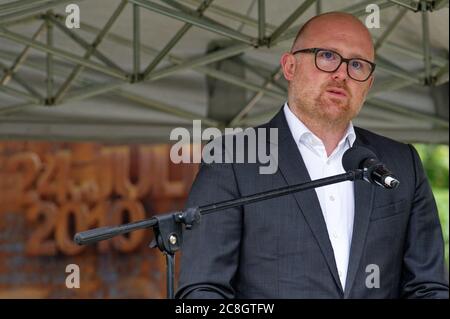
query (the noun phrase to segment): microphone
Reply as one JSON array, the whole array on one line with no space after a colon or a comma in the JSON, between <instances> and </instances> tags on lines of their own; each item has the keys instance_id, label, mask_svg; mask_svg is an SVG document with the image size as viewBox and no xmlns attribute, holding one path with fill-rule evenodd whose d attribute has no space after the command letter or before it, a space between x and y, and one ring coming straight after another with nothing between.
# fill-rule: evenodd
<instances>
[{"instance_id":1,"label":"microphone","mask_svg":"<svg viewBox=\"0 0 450 319\"><path fill-rule=\"evenodd\" d=\"M387 189L394 189L398 187L400 183L393 173L389 171L383 163L379 161L374 152L367 148L359 146L355 146L348 149L343 155L342 162L345 171L349 171L357 169L363 169L363 179L370 183L376 184Z\"/></svg>"}]
</instances>

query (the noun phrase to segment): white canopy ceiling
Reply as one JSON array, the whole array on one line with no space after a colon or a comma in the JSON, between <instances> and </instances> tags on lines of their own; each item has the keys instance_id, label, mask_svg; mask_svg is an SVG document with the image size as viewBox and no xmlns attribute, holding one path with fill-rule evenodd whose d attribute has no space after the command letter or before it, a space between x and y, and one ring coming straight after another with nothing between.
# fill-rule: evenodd
<instances>
[{"instance_id":1,"label":"white canopy ceiling","mask_svg":"<svg viewBox=\"0 0 450 319\"><path fill-rule=\"evenodd\" d=\"M0 130L0 139L22 138L27 139L101 140L115 142L168 142L170 130L178 126L192 127L192 119L202 119L204 126L245 126L258 124L268 120L282 105L286 97L286 84L280 75L278 61L283 51L288 50L299 26L318 12L346 11L357 15L364 21L368 14L365 9L368 4L375 3L380 7L380 29L370 29L378 46L374 87L361 113L355 121L356 125L405 141L448 143L448 54L449 50L448 1L403 1L375 0L369 1L215 0L160 0L86 0L82 1L46 0L30 0L24 1L0 0L0 71ZM67 14L64 9L70 2L80 6L80 29L69 29L64 25ZM168 52L154 68L148 68L165 46ZM195 11L202 3L206 8L203 15Z\"/></svg>"}]
</instances>

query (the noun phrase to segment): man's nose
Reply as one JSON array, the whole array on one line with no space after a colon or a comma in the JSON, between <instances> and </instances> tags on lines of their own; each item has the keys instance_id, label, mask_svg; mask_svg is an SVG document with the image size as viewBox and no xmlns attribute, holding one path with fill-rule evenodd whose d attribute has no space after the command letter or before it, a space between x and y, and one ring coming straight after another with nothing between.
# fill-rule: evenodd
<instances>
[{"instance_id":1,"label":"man's nose","mask_svg":"<svg viewBox=\"0 0 450 319\"><path fill-rule=\"evenodd\" d=\"M342 62L338 69L334 72L332 74L333 79L338 80L345 80L348 78L347 69L347 64L344 62Z\"/></svg>"}]
</instances>

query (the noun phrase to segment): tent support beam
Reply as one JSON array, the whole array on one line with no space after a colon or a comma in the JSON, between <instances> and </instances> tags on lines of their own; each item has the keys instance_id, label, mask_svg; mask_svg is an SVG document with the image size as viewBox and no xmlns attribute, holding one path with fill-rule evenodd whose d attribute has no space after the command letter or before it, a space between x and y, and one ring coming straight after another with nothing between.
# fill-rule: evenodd
<instances>
[{"instance_id":1,"label":"tent support beam","mask_svg":"<svg viewBox=\"0 0 450 319\"><path fill-rule=\"evenodd\" d=\"M284 22L274 31L273 32L270 36L269 41L269 45L273 46L272 45L272 43L275 43L280 36L301 16L316 0L305 0Z\"/></svg>"},{"instance_id":2,"label":"tent support beam","mask_svg":"<svg viewBox=\"0 0 450 319\"><path fill-rule=\"evenodd\" d=\"M57 0L49 2L50 1L45 1L46 2L41 4L37 3L34 5L30 0L25 0L21 1L16 1L5 5L13 4L11 5L17 4L17 6L12 13L2 14L0 16L1 24L5 24L14 20L15 20L24 15L34 13L40 11L44 11L52 8L58 5L61 5L66 3L73 2L73 0ZM44 2L44 1L40 0L36 0L32 2ZM0 10L1 14L4 11ZM33 4L33 6L29 5Z\"/></svg>"},{"instance_id":3,"label":"tent support beam","mask_svg":"<svg viewBox=\"0 0 450 319\"><path fill-rule=\"evenodd\" d=\"M430 45L429 22L429 18L427 8L427 1L421 0L422 22L422 34L423 52L424 60L425 76L424 85L432 85L434 81L431 75L431 62Z\"/></svg>"},{"instance_id":4,"label":"tent support beam","mask_svg":"<svg viewBox=\"0 0 450 319\"><path fill-rule=\"evenodd\" d=\"M138 5L134 4L132 5L133 9L133 73L131 81L135 82L139 81L141 64L140 66L140 12L140 8Z\"/></svg>"},{"instance_id":5,"label":"tent support beam","mask_svg":"<svg viewBox=\"0 0 450 319\"><path fill-rule=\"evenodd\" d=\"M47 97L45 103L47 105L52 105L53 103L53 87L54 83L53 76L53 56L51 53L47 52L46 61L46 81ZM47 18L46 22L47 30L47 44L49 47L53 47L53 35L54 37L53 28L53 22ZM51 12L49 12L50 16Z\"/></svg>"},{"instance_id":6,"label":"tent support beam","mask_svg":"<svg viewBox=\"0 0 450 319\"><path fill-rule=\"evenodd\" d=\"M378 4L381 11L394 5L393 3L388 2L384 2L384 0L366 0L364 2L344 8L339 11L350 13L358 17L367 14L365 10L367 4ZM280 42L288 40L294 38L298 32L299 26L294 26L285 31L284 33L275 40L271 42L270 46L275 46Z\"/></svg>"},{"instance_id":7,"label":"tent support beam","mask_svg":"<svg viewBox=\"0 0 450 319\"><path fill-rule=\"evenodd\" d=\"M238 125L242 118L243 118L250 112L259 100L263 97L264 93L265 92L261 90L252 96L252 97L247 103L241 110L238 114L235 115L228 125L234 127L232 126ZM277 67L277 68L270 77L266 81L263 85L263 88L269 88L272 82L277 80L281 77L282 73L282 72L281 68ZM286 94L284 94L285 98Z\"/></svg>"},{"instance_id":8,"label":"tent support beam","mask_svg":"<svg viewBox=\"0 0 450 319\"><path fill-rule=\"evenodd\" d=\"M192 9L189 13L181 11L174 10L158 4L148 0L127 0L130 2L138 5L149 10L153 11L166 16L174 18L181 21L186 22L199 27L222 35L241 42L251 45L257 45L257 40L249 36L245 35L230 28L215 22L201 18L197 17L196 13Z\"/></svg>"},{"instance_id":9,"label":"tent support beam","mask_svg":"<svg viewBox=\"0 0 450 319\"><path fill-rule=\"evenodd\" d=\"M52 47L30 39L23 36L19 34L0 28L0 36L15 42L30 46L35 49L45 52L53 54L53 55L67 60L99 72L118 78L124 80L128 79L127 75L112 69L91 61L82 58L76 55L66 51Z\"/></svg>"},{"instance_id":10,"label":"tent support beam","mask_svg":"<svg viewBox=\"0 0 450 319\"><path fill-rule=\"evenodd\" d=\"M27 94L23 92L13 88L4 86L0 86L0 91L9 95L24 99L27 101L37 104L39 104L42 102L41 99L38 98Z\"/></svg>"},{"instance_id":11,"label":"tent support beam","mask_svg":"<svg viewBox=\"0 0 450 319\"><path fill-rule=\"evenodd\" d=\"M0 85L6 85L9 81L11 78L12 74L16 72L20 66L25 60L28 54L31 47L28 44L17 57L10 68L9 67L9 72L6 72L0 81ZM33 33L32 40L36 40L45 29L45 24L44 22L34 34Z\"/></svg>"},{"instance_id":12,"label":"tent support beam","mask_svg":"<svg viewBox=\"0 0 450 319\"><path fill-rule=\"evenodd\" d=\"M234 56L238 55L247 50L252 48L245 44L236 44L224 49L223 49L189 60L185 61L180 64L166 67L155 71L149 74L147 78L149 80L154 80L162 78L170 75L177 72L187 69L205 65Z\"/></svg>"},{"instance_id":13,"label":"tent support beam","mask_svg":"<svg viewBox=\"0 0 450 319\"><path fill-rule=\"evenodd\" d=\"M142 77L143 79L147 79L149 75L157 66L167 55L170 51L181 39L189 30L192 26L192 24L186 23L183 26L158 54L144 71ZM204 11L209 7L213 0L204 0L197 9L198 15L200 17L202 16Z\"/></svg>"},{"instance_id":14,"label":"tent support beam","mask_svg":"<svg viewBox=\"0 0 450 319\"><path fill-rule=\"evenodd\" d=\"M127 4L127 0L122 0L119 5L108 20L103 28L93 41L90 47L86 52L83 57L84 60L89 60L93 54L95 50L104 38L106 34L120 15ZM74 81L84 69L84 65L77 65L72 72L61 86L56 94L55 93L54 103L57 104L61 103L63 97L68 91L70 87Z\"/></svg>"},{"instance_id":15,"label":"tent support beam","mask_svg":"<svg viewBox=\"0 0 450 319\"><path fill-rule=\"evenodd\" d=\"M91 49L93 50L93 55L101 61L106 65L123 73L126 72L122 69L115 63L107 57L96 48L93 49L91 44L90 44L80 36L76 33L67 28L61 21L65 18L61 15L57 15L49 13L43 17L48 20L61 31L71 38L75 42L87 51ZM101 31L99 28L99 32Z\"/></svg>"},{"instance_id":16,"label":"tent support beam","mask_svg":"<svg viewBox=\"0 0 450 319\"><path fill-rule=\"evenodd\" d=\"M43 100L43 96L32 87L28 84L29 83L16 73L10 73L10 69L0 61L0 67L6 75L7 74L11 74L11 78L18 84L22 87L32 96L40 100Z\"/></svg>"},{"instance_id":17,"label":"tent support beam","mask_svg":"<svg viewBox=\"0 0 450 319\"><path fill-rule=\"evenodd\" d=\"M401 8L397 14L391 22L387 27L386 29L382 34L377 40L374 47L376 52L381 47L384 42L395 29L405 15L408 11L408 9L406 8Z\"/></svg>"},{"instance_id":18,"label":"tent support beam","mask_svg":"<svg viewBox=\"0 0 450 319\"><path fill-rule=\"evenodd\" d=\"M259 43L263 44L266 40L266 35L265 37L266 31L266 17L265 0L258 0L258 33Z\"/></svg>"}]
</instances>

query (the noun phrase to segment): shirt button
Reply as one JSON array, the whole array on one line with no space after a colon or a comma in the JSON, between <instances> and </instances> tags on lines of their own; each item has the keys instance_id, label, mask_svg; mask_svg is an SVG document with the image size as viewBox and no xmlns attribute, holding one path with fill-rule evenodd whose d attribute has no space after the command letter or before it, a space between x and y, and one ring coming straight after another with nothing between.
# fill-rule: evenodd
<instances>
[{"instance_id":1,"label":"shirt button","mask_svg":"<svg viewBox=\"0 0 450 319\"><path fill-rule=\"evenodd\" d=\"M335 237L335 239L339 237L337 233L333 233L332 235L334 239Z\"/></svg>"},{"instance_id":2,"label":"shirt button","mask_svg":"<svg viewBox=\"0 0 450 319\"><path fill-rule=\"evenodd\" d=\"M330 201L334 202L335 200L334 196L332 194L329 198Z\"/></svg>"},{"instance_id":3,"label":"shirt button","mask_svg":"<svg viewBox=\"0 0 450 319\"><path fill-rule=\"evenodd\" d=\"M340 278L341 278L343 274L341 273L343 272L339 271L338 274Z\"/></svg>"}]
</instances>

